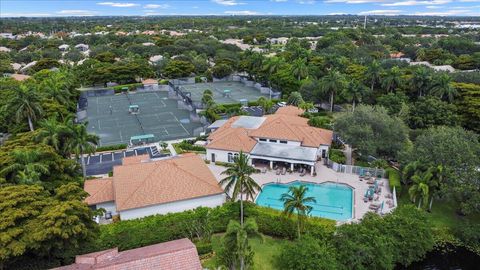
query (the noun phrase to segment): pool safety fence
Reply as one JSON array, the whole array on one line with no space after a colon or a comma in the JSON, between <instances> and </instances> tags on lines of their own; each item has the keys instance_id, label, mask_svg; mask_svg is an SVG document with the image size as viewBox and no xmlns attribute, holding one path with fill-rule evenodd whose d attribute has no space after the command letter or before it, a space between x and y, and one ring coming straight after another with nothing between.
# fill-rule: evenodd
<instances>
[{"instance_id":1,"label":"pool safety fence","mask_svg":"<svg viewBox=\"0 0 480 270\"><path fill-rule=\"evenodd\" d=\"M360 175L364 175L368 172L370 175L382 178L384 178L386 174L384 169L378 168L374 168L358 166L340 164L328 159L326 162L329 168L330 168L337 172L353 174Z\"/></svg>"}]
</instances>

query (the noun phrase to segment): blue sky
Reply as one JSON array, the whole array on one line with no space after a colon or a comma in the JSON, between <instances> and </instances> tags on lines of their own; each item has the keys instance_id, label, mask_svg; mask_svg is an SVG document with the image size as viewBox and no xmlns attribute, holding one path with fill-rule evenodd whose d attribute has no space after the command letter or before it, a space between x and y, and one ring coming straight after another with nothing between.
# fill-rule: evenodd
<instances>
[{"instance_id":1,"label":"blue sky","mask_svg":"<svg viewBox=\"0 0 480 270\"><path fill-rule=\"evenodd\" d=\"M350 0L200 0L196 1L186 0L169 1L143 0L46 0L0 0L0 17L33 16L37 17L60 16L96 16L119 15L139 15L143 16L156 15L330 15L334 14L385 15L420 15L459 16L480 16L480 0Z\"/></svg>"}]
</instances>

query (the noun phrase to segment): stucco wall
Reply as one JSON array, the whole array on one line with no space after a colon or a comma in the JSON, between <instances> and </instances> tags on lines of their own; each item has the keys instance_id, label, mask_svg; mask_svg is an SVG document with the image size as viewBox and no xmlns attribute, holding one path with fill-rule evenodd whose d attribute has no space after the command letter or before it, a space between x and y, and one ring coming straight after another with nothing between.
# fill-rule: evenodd
<instances>
[{"instance_id":1,"label":"stucco wall","mask_svg":"<svg viewBox=\"0 0 480 270\"><path fill-rule=\"evenodd\" d=\"M206 158L207 160L212 161L212 153L215 154L215 162L228 162L228 153L230 153L234 154L239 152L229 151L228 151L213 149L208 149L207 147ZM248 157L250 155L246 153L245 153ZM251 164L251 159L250 162Z\"/></svg>"},{"instance_id":2,"label":"stucco wall","mask_svg":"<svg viewBox=\"0 0 480 270\"><path fill-rule=\"evenodd\" d=\"M127 220L134 219L157 214L163 214L179 212L194 209L201 206L204 207L214 207L222 205L225 201L225 193L215 195L202 197L186 200L156 205L139 208L120 211L120 216L122 220Z\"/></svg>"},{"instance_id":3,"label":"stucco wall","mask_svg":"<svg viewBox=\"0 0 480 270\"><path fill-rule=\"evenodd\" d=\"M109 202L100 203L96 205L96 209L104 208L107 211L109 211L113 214L111 215L115 215L117 214L115 202L111 201Z\"/></svg>"}]
</instances>

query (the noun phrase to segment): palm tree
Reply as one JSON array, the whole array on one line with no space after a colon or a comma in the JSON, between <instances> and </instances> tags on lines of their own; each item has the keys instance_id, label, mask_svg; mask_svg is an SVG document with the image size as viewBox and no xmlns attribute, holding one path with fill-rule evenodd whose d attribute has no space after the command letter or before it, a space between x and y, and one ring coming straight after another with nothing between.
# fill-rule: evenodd
<instances>
[{"instance_id":1,"label":"palm tree","mask_svg":"<svg viewBox=\"0 0 480 270\"><path fill-rule=\"evenodd\" d=\"M330 97L330 112L333 112L334 100L334 98L335 94L343 88L344 84L343 80L344 80L343 76L338 71L334 70L330 70L327 75L322 78L320 82L320 87L323 93L328 94Z\"/></svg>"},{"instance_id":2,"label":"palm tree","mask_svg":"<svg viewBox=\"0 0 480 270\"><path fill-rule=\"evenodd\" d=\"M309 72L306 60L302 58L300 59L296 59L292 64L292 73L297 79L299 81L303 78L307 78Z\"/></svg>"},{"instance_id":3,"label":"palm tree","mask_svg":"<svg viewBox=\"0 0 480 270\"><path fill-rule=\"evenodd\" d=\"M99 137L93 134L88 134L85 124L76 124L70 121L67 127L68 129L69 137L67 143L67 148L72 154L73 152L78 160L79 156L81 160L82 169L82 173L84 178L86 177L86 170L85 163L84 154L90 154L95 152L95 148L99 141Z\"/></svg>"},{"instance_id":4,"label":"palm tree","mask_svg":"<svg viewBox=\"0 0 480 270\"><path fill-rule=\"evenodd\" d=\"M420 197L418 201L418 208L421 208L423 201L423 205L427 205L429 196L430 196L430 187L433 176L431 170L427 170L427 171L422 173L418 173L412 176L413 185L409 188L408 192L410 196L410 198L415 204L417 197Z\"/></svg>"},{"instance_id":5,"label":"palm tree","mask_svg":"<svg viewBox=\"0 0 480 270\"><path fill-rule=\"evenodd\" d=\"M274 105L273 101L264 97L260 97L257 102L258 102L259 106L262 107L263 114L268 114L273 107Z\"/></svg>"},{"instance_id":6,"label":"palm tree","mask_svg":"<svg viewBox=\"0 0 480 270\"><path fill-rule=\"evenodd\" d=\"M14 163L6 167L1 171L0 170L0 175L5 176L11 174L13 179L19 184L35 184L40 182L40 178L42 174L48 173L48 166L40 162L40 153L36 150L28 150L24 151L20 150L14 150L13 155Z\"/></svg>"},{"instance_id":7,"label":"palm tree","mask_svg":"<svg viewBox=\"0 0 480 270\"><path fill-rule=\"evenodd\" d=\"M423 67L419 67L413 72L413 76L410 82L413 89L418 95L420 97L424 95L426 93L430 86L431 82L431 74L429 70L427 68Z\"/></svg>"},{"instance_id":8,"label":"palm tree","mask_svg":"<svg viewBox=\"0 0 480 270\"><path fill-rule=\"evenodd\" d=\"M56 117L51 117L40 122L40 126L41 128L37 134L36 140L42 143L52 146L57 152L61 152L63 150L62 147L62 133L66 128L54 118Z\"/></svg>"},{"instance_id":9,"label":"palm tree","mask_svg":"<svg viewBox=\"0 0 480 270\"><path fill-rule=\"evenodd\" d=\"M301 94L299 92L295 91L289 95L287 102L289 105L298 106L302 103L304 102L304 101Z\"/></svg>"},{"instance_id":10,"label":"palm tree","mask_svg":"<svg viewBox=\"0 0 480 270\"><path fill-rule=\"evenodd\" d=\"M458 93L455 87L451 84L452 80L451 77L446 74L442 74L438 76L437 75L434 79L433 85L431 89L431 92L444 100L445 96L447 100L451 103L458 94Z\"/></svg>"},{"instance_id":11,"label":"palm tree","mask_svg":"<svg viewBox=\"0 0 480 270\"><path fill-rule=\"evenodd\" d=\"M421 61L425 60L426 55L426 51L425 48L419 48L416 52L416 59L417 61Z\"/></svg>"},{"instance_id":12,"label":"palm tree","mask_svg":"<svg viewBox=\"0 0 480 270\"><path fill-rule=\"evenodd\" d=\"M41 89L47 93L48 98L55 100L60 104L68 104L70 99L71 94L65 85L67 78L61 73L55 73L50 74L50 77L42 81L40 85L40 89Z\"/></svg>"},{"instance_id":13,"label":"palm tree","mask_svg":"<svg viewBox=\"0 0 480 270\"><path fill-rule=\"evenodd\" d=\"M431 195L428 211L432 211L431 210L433 203L434 198L438 192L439 191L439 187L442 183L444 178L444 170L442 165L438 165L438 166L431 168L433 175L432 181L430 183L430 191Z\"/></svg>"},{"instance_id":14,"label":"palm tree","mask_svg":"<svg viewBox=\"0 0 480 270\"><path fill-rule=\"evenodd\" d=\"M401 71L398 67L394 67L389 70L389 71L385 73L383 78L382 79L382 87L388 92L392 92L401 85L403 81L401 75L402 77L402 73Z\"/></svg>"},{"instance_id":15,"label":"palm tree","mask_svg":"<svg viewBox=\"0 0 480 270\"><path fill-rule=\"evenodd\" d=\"M402 173L402 181L404 185L408 185L412 179L411 179L413 176L414 175L422 170L423 166L422 165L419 161L414 161L409 163L403 168Z\"/></svg>"},{"instance_id":16,"label":"palm tree","mask_svg":"<svg viewBox=\"0 0 480 270\"><path fill-rule=\"evenodd\" d=\"M382 73L382 69L378 61L374 60L368 67L365 75L368 80L370 82L370 86L372 93L374 89L374 87L379 81Z\"/></svg>"},{"instance_id":17,"label":"palm tree","mask_svg":"<svg viewBox=\"0 0 480 270\"><path fill-rule=\"evenodd\" d=\"M225 191L228 195L233 188L231 198L234 202L240 196L240 222L243 226L243 195L245 194L247 199L253 199L256 192L261 190L261 188L250 175L255 172L255 168L249 165L249 157L242 152L241 150L238 156L234 157L234 161L233 165L225 170L221 174L228 176L219 182L221 186L225 185Z\"/></svg>"},{"instance_id":18,"label":"palm tree","mask_svg":"<svg viewBox=\"0 0 480 270\"><path fill-rule=\"evenodd\" d=\"M289 186L289 192L282 194L281 199L284 203L284 214L291 216L295 211L297 214L297 229L298 237L300 238L302 223L304 217L309 214L313 207L306 204L309 203L316 203L315 197L306 197L306 192L307 194L308 188L304 185L299 186Z\"/></svg>"},{"instance_id":19,"label":"palm tree","mask_svg":"<svg viewBox=\"0 0 480 270\"><path fill-rule=\"evenodd\" d=\"M343 96L352 103L352 112L354 112L356 104L356 103L360 103L365 95L371 90L363 84L355 80L351 80L347 85L343 92Z\"/></svg>"},{"instance_id":20,"label":"palm tree","mask_svg":"<svg viewBox=\"0 0 480 270\"><path fill-rule=\"evenodd\" d=\"M14 96L11 102L8 106L8 110L15 112L15 117L17 122L21 122L22 120L27 119L30 131L34 131L33 121L34 123L44 111L41 106L39 93L36 92L33 88L29 88L25 85L21 85L17 91L14 91Z\"/></svg>"}]
</instances>

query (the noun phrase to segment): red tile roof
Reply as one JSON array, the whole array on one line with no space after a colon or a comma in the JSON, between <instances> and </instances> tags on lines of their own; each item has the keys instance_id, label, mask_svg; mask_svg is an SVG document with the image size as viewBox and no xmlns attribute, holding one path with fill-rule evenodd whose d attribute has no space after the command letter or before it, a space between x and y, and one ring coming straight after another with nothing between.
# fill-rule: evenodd
<instances>
[{"instance_id":1,"label":"red tile roof","mask_svg":"<svg viewBox=\"0 0 480 270\"><path fill-rule=\"evenodd\" d=\"M272 115L265 115L265 121L256 129L249 129L241 127L232 127L232 124L240 117L232 117L221 127L208 136L209 143L206 147L212 149L219 149L239 152L241 150L248 153L253 149L257 142L254 138L268 138L280 140L300 141L302 146L313 147L318 147L321 145L331 145L333 136L333 132L329 130L313 127L308 124L308 119L298 116L305 111L293 106L286 106L278 109L276 113Z\"/></svg>"},{"instance_id":2,"label":"red tile roof","mask_svg":"<svg viewBox=\"0 0 480 270\"><path fill-rule=\"evenodd\" d=\"M90 195L84 201L89 205L93 205L105 202L114 201L113 182L113 178L109 177L109 178L86 180L84 184L84 190Z\"/></svg>"},{"instance_id":3,"label":"red tile roof","mask_svg":"<svg viewBox=\"0 0 480 270\"><path fill-rule=\"evenodd\" d=\"M156 270L198 270L202 269L198 254L195 245L187 238L176 240L135 249L119 252L116 248L88 254L76 256L76 263L66 266L60 267L54 269L61 270L79 270L100 269L125 270L129 269Z\"/></svg>"}]
</instances>

